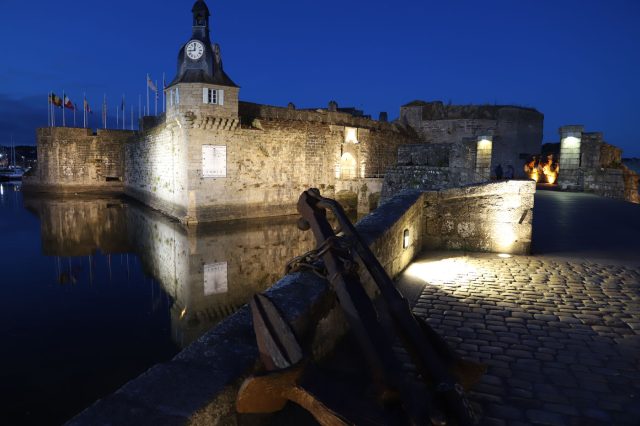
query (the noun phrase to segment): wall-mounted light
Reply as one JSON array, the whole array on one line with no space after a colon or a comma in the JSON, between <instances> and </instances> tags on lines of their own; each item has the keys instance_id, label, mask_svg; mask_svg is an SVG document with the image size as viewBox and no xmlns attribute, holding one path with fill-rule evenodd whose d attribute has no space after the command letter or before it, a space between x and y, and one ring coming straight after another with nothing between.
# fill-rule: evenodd
<instances>
[{"instance_id":1,"label":"wall-mounted light","mask_svg":"<svg viewBox=\"0 0 640 426\"><path fill-rule=\"evenodd\" d=\"M407 229L405 229L403 233L403 249L405 249L409 247L410 243L410 237L409 230Z\"/></svg>"},{"instance_id":2,"label":"wall-mounted light","mask_svg":"<svg viewBox=\"0 0 640 426\"><path fill-rule=\"evenodd\" d=\"M478 151L485 150L491 150L492 148L492 141L493 137L491 136L479 136L477 139L477 149Z\"/></svg>"},{"instance_id":3,"label":"wall-mounted light","mask_svg":"<svg viewBox=\"0 0 640 426\"><path fill-rule=\"evenodd\" d=\"M577 137L573 136L568 136L563 139L562 140L562 147L565 148L579 148L580 146L581 139Z\"/></svg>"}]
</instances>

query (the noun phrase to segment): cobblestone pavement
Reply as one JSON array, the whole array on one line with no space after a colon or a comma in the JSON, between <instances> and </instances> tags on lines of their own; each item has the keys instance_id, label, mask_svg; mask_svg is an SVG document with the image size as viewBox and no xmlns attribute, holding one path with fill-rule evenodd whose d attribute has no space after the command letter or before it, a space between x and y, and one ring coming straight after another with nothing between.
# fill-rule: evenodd
<instances>
[{"instance_id":1,"label":"cobblestone pavement","mask_svg":"<svg viewBox=\"0 0 640 426\"><path fill-rule=\"evenodd\" d=\"M499 257L494 254L475 254L458 256L450 253L436 258L432 255L419 258L400 276L399 287L414 288L424 286L414 308L464 356L484 362L488 365L487 373L468 395L487 425L545 424L550 425L640 424L640 266L596 264L585 260L569 260L530 256Z\"/></svg>"}]
</instances>

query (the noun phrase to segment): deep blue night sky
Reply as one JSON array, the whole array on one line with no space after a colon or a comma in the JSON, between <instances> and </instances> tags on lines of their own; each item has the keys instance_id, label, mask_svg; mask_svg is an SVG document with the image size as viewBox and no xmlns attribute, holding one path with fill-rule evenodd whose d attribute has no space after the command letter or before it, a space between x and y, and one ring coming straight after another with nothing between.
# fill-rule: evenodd
<instances>
[{"instance_id":1,"label":"deep blue night sky","mask_svg":"<svg viewBox=\"0 0 640 426\"><path fill-rule=\"evenodd\" d=\"M625 156L640 156L640 138L637 134L637 106L640 99L640 2L636 0L473 0L323 1L297 0L255 1L209 0L213 41L220 43L226 72L241 86L241 100L280 105L292 101L299 107L325 107L332 98L342 106L355 106L376 117L382 109L394 119L401 105L415 99L462 103L508 103L534 107L545 114L545 142L557 140L557 127L566 124L584 124L587 131L603 131L607 142L623 147ZM35 144L34 127L47 125L47 91L66 92L80 105L84 91L95 111L92 126L99 125L101 100L105 92L112 109L124 93L137 109L138 95L145 95L145 74L159 80L165 71L169 82L174 77L177 51L191 37L191 0L134 0L89 1L0 0L0 144L7 144L12 133L17 143Z\"/></svg>"}]
</instances>

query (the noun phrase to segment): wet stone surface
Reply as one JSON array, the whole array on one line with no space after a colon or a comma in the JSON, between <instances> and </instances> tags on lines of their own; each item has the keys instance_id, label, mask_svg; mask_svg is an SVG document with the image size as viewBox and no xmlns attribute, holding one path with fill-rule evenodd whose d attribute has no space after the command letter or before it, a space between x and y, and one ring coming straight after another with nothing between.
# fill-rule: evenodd
<instances>
[{"instance_id":1,"label":"wet stone surface","mask_svg":"<svg viewBox=\"0 0 640 426\"><path fill-rule=\"evenodd\" d=\"M399 287L424 287L414 306L414 312L423 317L464 356L488 364L487 375L468 393L486 425L543 424L547 425L640 424L640 266L599 264L586 261L527 256L505 258L484 254L457 257L452 252L445 257L422 257L410 266L399 279Z\"/></svg>"}]
</instances>

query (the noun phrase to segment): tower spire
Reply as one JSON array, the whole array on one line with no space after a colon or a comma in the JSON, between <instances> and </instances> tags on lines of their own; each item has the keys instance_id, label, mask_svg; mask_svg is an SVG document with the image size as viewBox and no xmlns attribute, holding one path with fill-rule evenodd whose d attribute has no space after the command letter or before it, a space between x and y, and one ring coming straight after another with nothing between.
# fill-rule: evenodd
<instances>
[{"instance_id":1,"label":"tower spire","mask_svg":"<svg viewBox=\"0 0 640 426\"><path fill-rule=\"evenodd\" d=\"M192 9L193 17L193 26L208 27L208 21L210 16L210 12L204 0L197 0L194 4Z\"/></svg>"}]
</instances>

